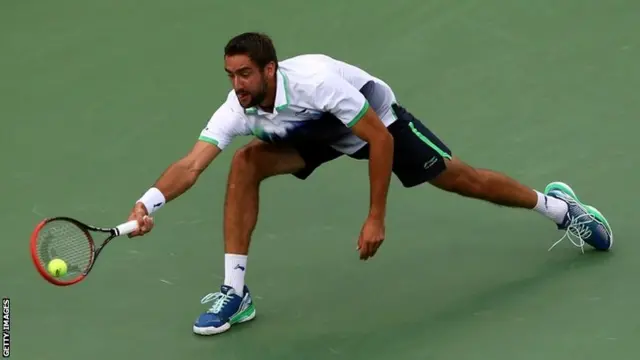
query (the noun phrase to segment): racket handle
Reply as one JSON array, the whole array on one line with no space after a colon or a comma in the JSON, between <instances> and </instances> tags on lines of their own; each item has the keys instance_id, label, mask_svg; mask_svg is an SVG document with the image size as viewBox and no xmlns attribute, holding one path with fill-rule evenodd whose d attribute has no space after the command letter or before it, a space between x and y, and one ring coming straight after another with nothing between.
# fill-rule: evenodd
<instances>
[{"instance_id":1,"label":"racket handle","mask_svg":"<svg viewBox=\"0 0 640 360\"><path fill-rule=\"evenodd\" d=\"M131 221L124 223L120 225L115 228L116 230L117 236L127 235L137 230L139 226L137 220L131 220Z\"/></svg>"}]
</instances>

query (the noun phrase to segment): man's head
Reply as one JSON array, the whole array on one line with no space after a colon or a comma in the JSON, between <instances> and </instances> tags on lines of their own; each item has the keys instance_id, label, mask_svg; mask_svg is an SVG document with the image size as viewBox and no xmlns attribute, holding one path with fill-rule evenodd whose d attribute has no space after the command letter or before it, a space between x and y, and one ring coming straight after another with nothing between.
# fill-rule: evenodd
<instances>
[{"instance_id":1,"label":"man's head","mask_svg":"<svg viewBox=\"0 0 640 360\"><path fill-rule=\"evenodd\" d=\"M241 105L245 108L256 106L263 102L267 95L268 84L272 84L278 65L277 55L273 44L271 40L267 35L259 33L243 33L231 39L225 47L225 69L228 74L239 101Z\"/></svg>"}]
</instances>

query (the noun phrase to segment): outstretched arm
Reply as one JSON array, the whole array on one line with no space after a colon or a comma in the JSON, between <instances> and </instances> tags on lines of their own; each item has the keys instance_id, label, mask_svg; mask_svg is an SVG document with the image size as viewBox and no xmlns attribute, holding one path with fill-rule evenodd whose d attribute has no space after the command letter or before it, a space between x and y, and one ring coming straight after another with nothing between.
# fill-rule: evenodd
<instances>
[{"instance_id":1,"label":"outstretched arm","mask_svg":"<svg viewBox=\"0 0 640 360\"><path fill-rule=\"evenodd\" d=\"M354 133L369 144L369 168L370 190L370 200L369 217L377 220L383 222L386 214L386 209L387 197L392 171L394 147L394 140L384 124L373 110L369 106L361 119L351 128Z\"/></svg>"},{"instance_id":2,"label":"outstretched arm","mask_svg":"<svg viewBox=\"0 0 640 360\"><path fill-rule=\"evenodd\" d=\"M173 163L165 170L154 184L135 204L129 216L128 220L137 220L139 224L139 229L128 236L131 237L139 236L151 231L153 224L153 219L148 216L159 209L166 203L180 196L192 187L202 173L213 161L222 150L215 145L204 141L199 140L188 154L179 160Z\"/></svg>"},{"instance_id":3,"label":"outstretched arm","mask_svg":"<svg viewBox=\"0 0 640 360\"><path fill-rule=\"evenodd\" d=\"M360 252L360 258L364 260L374 256L385 237L385 230L384 221L386 213L387 196L391 178L394 148L393 138L382 121L368 103L363 94L348 82L339 76L328 73L317 86L315 103L320 109L332 113L348 127L359 137L368 143L369 147L370 210L358 240L358 248Z\"/></svg>"},{"instance_id":4,"label":"outstretched arm","mask_svg":"<svg viewBox=\"0 0 640 360\"><path fill-rule=\"evenodd\" d=\"M219 154L236 136L245 135L249 133L242 110L234 106L235 95L230 93L228 101L215 112L201 133L199 139L186 156L171 164L156 181L152 187L137 201L130 215L128 220L138 220L140 227L138 231L131 233L130 237L141 235L150 231L153 226L153 222L149 215L158 210L164 205L180 196L192 187L200 176Z\"/></svg>"},{"instance_id":5,"label":"outstretched arm","mask_svg":"<svg viewBox=\"0 0 640 360\"><path fill-rule=\"evenodd\" d=\"M187 155L170 165L161 175L148 192L154 192L158 196L142 197L141 200L147 213L153 212L163 205L180 196L192 187L202 173L213 161L221 151L217 146L208 142L199 140Z\"/></svg>"}]
</instances>

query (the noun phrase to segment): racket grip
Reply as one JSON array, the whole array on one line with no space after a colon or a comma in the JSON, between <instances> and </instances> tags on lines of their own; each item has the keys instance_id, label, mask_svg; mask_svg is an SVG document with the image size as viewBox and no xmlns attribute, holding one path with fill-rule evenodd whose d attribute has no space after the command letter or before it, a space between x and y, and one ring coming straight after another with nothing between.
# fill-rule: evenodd
<instances>
[{"instance_id":1,"label":"racket grip","mask_svg":"<svg viewBox=\"0 0 640 360\"><path fill-rule=\"evenodd\" d=\"M132 220L130 221L122 224L116 227L117 236L127 235L137 230L139 226L137 220Z\"/></svg>"}]
</instances>

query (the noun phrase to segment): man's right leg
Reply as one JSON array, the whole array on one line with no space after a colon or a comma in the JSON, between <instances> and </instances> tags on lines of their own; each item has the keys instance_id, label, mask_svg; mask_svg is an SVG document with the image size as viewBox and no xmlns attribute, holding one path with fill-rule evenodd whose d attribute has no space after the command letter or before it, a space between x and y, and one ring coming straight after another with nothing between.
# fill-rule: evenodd
<instances>
[{"instance_id":1,"label":"man's right leg","mask_svg":"<svg viewBox=\"0 0 640 360\"><path fill-rule=\"evenodd\" d=\"M320 165L342 155L327 147L297 148L269 144L259 140L255 140L234 153L228 178L224 210L225 268L224 282L219 292L209 294L202 299L202 303L213 302L212 306L196 320L192 330L198 335L212 335L227 331L233 324L249 321L255 317L255 308L244 279L247 268L247 261L251 237L257 223L259 204L259 188L262 181L271 177L284 174L292 174L301 179L305 179Z\"/></svg>"},{"instance_id":2,"label":"man's right leg","mask_svg":"<svg viewBox=\"0 0 640 360\"><path fill-rule=\"evenodd\" d=\"M238 254L247 255L249 250L250 238L257 222L259 199L259 189L261 182L267 178L283 174L291 174L301 170L306 166L304 160L294 148L281 147L266 143L259 140L255 140L236 152L233 157L228 177L224 208L224 228L225 254Z\"/></svg>"}]
</instances>

